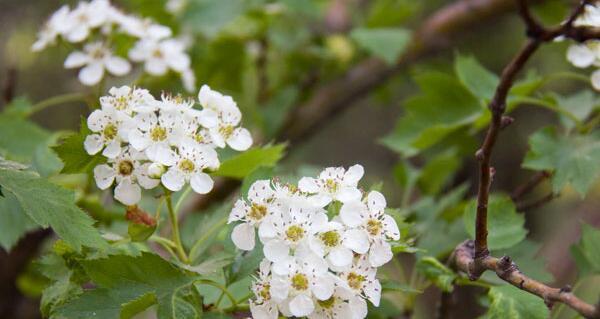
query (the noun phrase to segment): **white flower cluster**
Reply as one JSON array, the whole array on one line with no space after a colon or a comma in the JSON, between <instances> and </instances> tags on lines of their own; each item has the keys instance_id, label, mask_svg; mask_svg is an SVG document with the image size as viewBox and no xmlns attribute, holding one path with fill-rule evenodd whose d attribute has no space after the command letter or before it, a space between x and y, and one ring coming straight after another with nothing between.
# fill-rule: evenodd
<instances>
[{"instance_id":1,"label":"white flower cluster","mask_svg":"<svg viewBox=\"0 0 600 319\"><path fill-rule=\"evenodd\" d=\"M567 52L567 58L575 67L582 68L586 68L591 66L600 67L600 40L589 40L583 43L570 45ZM595 4L587 4L584 9L584 11L578 19L573 24L577 26L600 27L600 8ZM600 90L600 69L593 72L591 76L591 81L592 85L596 90Z\"/></svg>"},{"instance_id":2,"label":"white flower cluster","mask_svg":"<svg viewBox=\"0 0 600 319\"><path fill-rule=\"evenodd\" d=\"M100 82L105 75L105 71L115 76L123 76L131 72L132 67L130 61L143 63L145 71L149 74L155 76L160 76L165 74L170 70L180 74L186 90L193 91L195 86L195 77L190 65L190 58L185 51L187 44L184 40L173 38L171 28L155 23L150 20L126 14L111 5L108 0L93 0L89 2L80 2L72 11L67 4L63 6L51 16L39 33L37 41L32 46L32 51L41 51L50 45L55 44L58 38L73 44L78 44L82 50L73 51L67 58L64 64L66 68L81 68L78 76L80 81L85 85L91 86ZM134 39L135 43L128 53L128 58L116 55L109 44L116 34L121 34Z\"/></svg>"},{"instance_id":3,"label":"white flower cluster","mask_svg":"<svg viewBox=\"0 0 600 319\"><path fill-rule=\"evenodd\" d=\"M127 87L111 88L108 95L100 98L101 108L91 113L87 120L87 124L92 133L84 140L84 148L91 155L100 153L108 159L106 164L95 166L94 175L97 185L101 189L107 189L116 182L114 198L126 205L136 204L141 198L141 188L150 189L160 184L172 191L180 191L187 182L195 192L202 194L208 193L213 188L213 181L205 171L217 169L220 164L215 148L222 148L228 145L234 150L243 151L251 147L252 139L249 131L239 126L241 119L241 112L232 98L221 94L204 85L198 94L201 110L194 108L195 100L163 94L160 100L156 99L145 89Z\"/></svg>"},{"instance_id":4,"label":"white flower cluster","mask_svg":"<svg viewBox=\"0 0 600 319\"><path fill-rule=\"evenodd\" d=\"M357 186L364 173L362 165L355 165L346 170L341 167L326 168L317 178L303 177L297 186L264 180L256 181L249 189L247 200L240 199L236 203L229 217L229 222L243 222L233 227L232 238L234 245L243 250L252 250L255 246L255 228L263 245L264 259L260 266L259 276L252 287L255 297L250 303L253 317L257 319L276 319L280 313L287 317L330 318L347 318L363 319L367 314L367 299L375 306L379 305L382 287L376 277L377 268L391 260L393 255L389 241L401 238L395 219L385 213L386 200L380 192L372 191L364 195ZM339 214L329 218L327 212L341 206Z\"/></svg>"}]
</instances>

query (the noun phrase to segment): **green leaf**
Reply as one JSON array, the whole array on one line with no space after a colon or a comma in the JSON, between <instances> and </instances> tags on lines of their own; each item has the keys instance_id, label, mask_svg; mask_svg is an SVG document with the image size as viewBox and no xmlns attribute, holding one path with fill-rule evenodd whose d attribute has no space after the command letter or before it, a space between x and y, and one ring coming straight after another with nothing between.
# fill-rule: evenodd
<instances>
[{"instance_id":1,"label":"green leaf","mask_svg":"<svg viewBox=\"0 0 600 319\"><path fill-rule=\"evenodd\" d=\"M259 148L254 148L228 159L223 162L218 170L212 174L216 176L223 176L232 178L241 179L250 174L260 167L273 167L283 157L286 144L277 144L275 145L270 145Z\"/></svg>"},{"instance_id":2,"label":"green leaf","mask_svg":"<svg viewBox=\"0 0 600 319\"><path fill-rule=\"evenodd\" d=\"M61 173L67 174L84 173L91 172L94 167L106 161L106 158L99 154L91 156L84 150L84 143L86 136L92 132L87 128L87 124L83 118L81 122L80 132L69 135L64 138L60 144L52 148L64 164Z\"/></svg>"},{"instance_id":3,"label":"green leaf","mask_svg":"<svg viewBox=\"0 0 600 319\"><path fill-rule=\"evenodd\" d=\"M142 242L149 238L154 233L156 229L156 225L151 226L144 224L129 222L128 227L128 234L132 241L137 242Z\"/></svg>"},{"instance_id":4,"label":"green leaf","mask_svg":"<svg viewBox=\"0 0 600 319\"><path fill-rule=\"evenodd\" d=\"M82 246L101 248L106 247L106 243L102 238L97 229L93 227L94 220L75 205L75 197L73 192L53 184L31 172L14 170L0 169L0 185L3 191L12 194L22 209L34 222L43 227L51 227L63 239L79 251Z\"/></svg>"},{"instance_id":5,"label":"green leaf","mask_svg":"<svg viewBox=\"0 0 600 319\"><path fill-rule=\"evenodd\" d=\"M375 28L371 29L363 28L356 28L351 32L350 36L358 45L372 54L381 58L389 64L393 64L404 51L409 41L411 36L408 30L400 28Z\"/></svg>"},{"instance_id":6,"label":"green leaf","mask_svg":"<svg viewBox=\"0 0 600 319\"><path fill-rule=\"evenodd\" d=\"M472 56L459 56L456 57L454 67L455 67L455 71L460 81L475 95L481 99L489 101L493 96L499 80L497 76L486 69Z\"/></svg>"},{"instance_id":7,"label":"green leaf","mask_svg":"<svg viewBox=\"0 0 600 319\"><path fill-rule=\"evenodd\" d=\"M525 158L523 165L524 167L536 170L548 170L553 172L552 181L553 191L556 193L560 192L568 183L582 196L585 196L589 188L597 179L600 172L600 132L594 132L588 135L577 135L563 136L558 134L555 129L548 127L533 134L529 139L530 149Z\"/></svg>"},{"instance_id":8,"label":"green leaf","mask_svg":"<svg viewBox=\"0 0 600 319\"><path fill-rule=\"evenodd\" d=\"M382 286L382 291L384 292L388 291L399 292L407 293L418 294L422 293L423 291L413 288L407 285L387 280L382 280L381 284Z\"/></svg>"},{"instance_id":9,"label":"green leaf","mask_svg":"<svg viewBox=\"0 0 600 319\"><path fill-rule=\"evenodd\" d=\"M198 0L196 1L190 2L184 13L183 21L192 28L193 31L201 32L210 37L217 35L222 29L245 11L246 7L245 1L239 0L221 0L217 1L207 0Z\"/></svg>"},{"instance_id":10,"label":"green leaf","mask_svg":"<svg viewBox=\"0 0 600 319\"><path fill-rule=\"evenodd\" d=\"M504 319L508 318L515 319L545 319L549 317L549 310L541 298L512 286L508 285L491 287L488 293L491 302L488 312L482 317L488 319Z\"/></svg>"},{"instance_id":11,"label":"green leaf","mask_svg":"<svg viewBox=\"0 0 600 319\"><path fill-rule=\"evenodd\" d=\"M583 90L567 96L556 95L557 104L559 108L571 114L580 121L584 121L591 113L594 109L598 102L593 92L589 90ZM576 123L571 119L561 114L560 120L566 128L573 128Z\"/></svg>"},{"instance_id":12,"label":"green leaf","mask_svg":"<svg viewBox=\"0 0 600 319\"><path fill-rule=\"evenodd\" d=\"M553 274L546 270L547 262L544 257L538 254L542 245L528 239L526 239L514 246L507 249L501 249L493 252L494 255L501 256L505 255L511 257L518 266L521 271L531 277L541 282L550 283L554 281ZM485 280L492 283L502 284L506 283L493 272L487 272L483 275Z\"/></svg>"},{"instance_id":13,"label":"green leaf","mask_svg":"<svg viewBox=\"0 0 600 319\"><path fill-rule=\"evenodd\" d=\"M423 168L418 182L421 190L426 194L437 194L454 174L461 164L461 162L455 151L449 149L449 151L438 154L431 159L427 163Z\"/></svg>"},{"instance_id":14,"label":"green leaf","mask_svg":"<svg viewBox=\"0 0 600 319\"><path fill-rule=\"evenodd\" d=\"M298 96L298 89L292 85L279 90L260 110L263 117L263 122L265 129L265 133L267 137L273 137L278 131L286 118L287 113L293 106Z\"/></svg>"},{"instance_id":15,"label":"green leaf","mask_svg":"<svg viewBox=\"0 0 600 319\"><path fill-rule=\"evenodd\" d=\"M525 220L523 215L516 212L515 206L511 199L505 195L492 195L489 200L488 205L487 225L488 231L488 248L492 250L497 249L509 248L521 242L527 236L527 231L524 227ZM464 218L465 227L468 234L473 238L475 237L475 228L476 210L477 204L476 200L473 200L465 207Z\"/></svg>"},{"instance_id":16,"label":"green leaf","mask_svg":"<svg viewBox=\"0 0 600 319\"><path fill-rule=\"evenodd\" d=\"M416 268L417 270L444 292L449 292L453 290L453 283L456 278L457 277L455 273L440 262L434 257L424 257L417 261Z\"/></svg>"},{"instance_id":17,"label":"green leaf","mask_svg":"<svg viewBox=\"0 0 600 319\"><path fill-rule=\"evenodd\" d=\"M127 318L155 303L158 303L158 318L185 318L174 316L183 312L181 303L177 299L178 290L191 285L194 278L178 270L170 263L156 255L144 252L138 257L115 255L103 259L85 260L81 262L82 267L92 280L99 288L86 291L79 297L58 308L57 313L67 318L88 318L92 317L103 318Z\"/></svg>"},{"instance_id":18,"label":"green leaf","mask_svg":"<svg viewBox=\"0 0 600 319\"><path fill-rule=\"evenodd\" d=\"M7 192L3 193L4 197L0 196L0 246L9 251L18 241L22 237L29 231L38 227L26 214L21 207L18 201L13 194Z\"/></svg>"},{"instance_id":19,"label":"green leaf","mask_svg":"<svg viewBox=\"0 0 600 319\"><path fill-rule=\"evenodd\" d=\"M437 143L451 133L468 124L472 123L483 114L484 110L477 98L473 95L451 75L435 72L424 73L414 77L421 89L421 94L412 97L405 101L406 114L397 123L394 131L382 140L383 144L395 151L405 156L413 156Z\"/></svg>"},{"instance_id":20,"label":"green leaf","mask_svg":"<svg viewBox=\"0 0 600 319\"><path fill-rule=\"evenodd\" d=\"M591 274L600 274L600 229L583 223L582 228L581 240L576 245L572 246L571 250L577 265L580 272L580 276Z\"/></svg>"}]
</instances>

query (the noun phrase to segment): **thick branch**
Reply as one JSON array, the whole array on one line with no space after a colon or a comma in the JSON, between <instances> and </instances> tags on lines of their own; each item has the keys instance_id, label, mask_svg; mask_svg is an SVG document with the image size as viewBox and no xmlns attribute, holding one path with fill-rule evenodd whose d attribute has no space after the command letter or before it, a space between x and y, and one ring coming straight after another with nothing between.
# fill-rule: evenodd
<instances>
[{"instance_id":1,"label":"thick branch","mask_svg":"<svg viewBox=\"0 0 600 319\"><path fill-rule=\"evenodd\" d=\"M562 302L585 317L592 319L596 319L600 318L600 309L596 306L587 303L573 294L570 287L558 288L550 287L540 282L530 278L520 271L516 264L507 256L500 258L493 257L488 255L481 259L481 265L486 270L490 270L496 273L498 277L516 287L542 298L546 304L550 307L556 302ZM475 262L475 246L472 240L468 240L459 245L454 251L451 262L456 268L470 276Z\"/></svg>"}]
</instances>

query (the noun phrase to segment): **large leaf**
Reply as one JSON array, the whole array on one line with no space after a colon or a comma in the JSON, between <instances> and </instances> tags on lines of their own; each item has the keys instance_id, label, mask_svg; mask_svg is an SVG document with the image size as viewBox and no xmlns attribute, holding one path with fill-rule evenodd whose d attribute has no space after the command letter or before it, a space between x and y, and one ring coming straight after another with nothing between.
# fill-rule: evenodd
<instances>
[{"instance_id":1,"label":"large leaf","mask_svg":"<svg viewBox=\"0 0 600 319\"><path fill-rule=\"evenodd\" d=\"M488 231L488 245L489 249L496 249L509 248L521 242L527 236L527 231L524 227L525 220L523 215L517 213L513 202L507 195L494 195L489 198L488 207L487 225ZM465 209L464 218L465 227L469 235L473 238L475 237L475 223L477 202L474 200L469 203Z\"/></svg>"},{"instance_id":2,"label":"large leaf","mask_svg":"<svg viewBox=\"0 0 600 319\"><path fill-rule=\"evenodd\" d=\"M25 233L38 227L28 216L21 207L18 201L13 194L6 192L3 197L0 197L0 246L9 251Z\"/></svg>"},{"instance_id":3,"label":"large leaf","mask_svg":"<svg viewBox=\"0 0 600 319\"><path fill-rule=\"evenodd\" d=\"M351 32L351 38L358 43L358 45L372 54L381 58L390 64L393 64L404 51L410 39L410 33L408 30L400 28L380 28L374 29L358 28Z\"/></svg>"},{"instance_id":4,"label":"large leaf","mask_svg":"<svg viewBox=\"0 0 600 319\"><path fill-rule=\"evenodd\" d=\"M552 180L553 192L560 192L568 183L584 197L590 187L597 179L600 172L600 133L596 132L586 135L577 135L575 134L568 136L559 135L554 128L548 127L533 134L529 139L530 149L525 158L523 165L525 167L537 170L548 170L553 172Z\"/></svg>"},{"instance_id":5,"label":"large leaf","mask_svg":"<svg viewBox=\"0 0 600 319\"><path fill-rule=\"evenodd\" d=\"M210 37L212 37L219 33L226 25L230 23L246 10L246 5L244 1L240 0L221 0L217 1L207 0L198 0L190 3L186 9L183 17L183 21L192 28L193 31L201 32Z\"/></svg>"},{"instance_id":6,"label":"large leaf","mask_svg":"<svg viewBox=\"0 0 600 319\"><path fill-rule=\"evenodd\" d=\"M419 260L416 265L416 269L439 288L443 291L448 292L453 291L453 283L457 276L454 272L445 266L443 264L433 257L424 257Z\"/></svg>"},{"instance_id":7,"label":"large leaf","mask_svg":"<svg viewBox=\"0 0 600 319\"><path fill-rule=\"evenodd\" d=\"M504 319L508 318L515 319L545 319L549 317L549 312L547 307L544 303L542 299L536 296L509 285L491 287L488 293L491 302L488 312L482 317L488 319Z\"/></svg>"},{"instance_id":8,"label":"large leaf","mask_svg":"<svg viewBox=\"0 0 600 319\"><path fill-rule=\"evenodd\" d=\"M10 193L19 204L21 208L34 222L43 227L51 227L62 238L76 249L80 250L82 246L96 247L100 248L106 246L106 242L102 238L97 229L93 227L94 220L75 205L75 197L73 192L55 185L31 172L6 169L0 169L0 185L3 193Z\"/></svg>"},{"instance_id":9,"label":"large leaf","mask_svg":"<svg viewBox=\"0 0 600 319\"><path fill-rule=\"evenodd\" d=\"M91 156L86 152L83 146L86 136L92 132L87 127L85 120L82 119L81 124L80 132L69 135L63 139L61 143L53 148L54 152L60 157L64 165L61 172L66 174L81 173L91 172L95 166L103 162L107 159L99 154Z\"/></svg>"},{"instance_id":10,"label":"large leaf","mask_svg":"<svg viewBox=\"0 0 600 319\"><path fill-rule=\"evenodd\" d=\"M454 67L455 67L455 71L460 81L475 95L481 99L486 100L491 100L499 80L497 76L486 69L473 57L457 56Z\"/></svg>"},{"instance_id":11,"label":"large leaf","mask_svg":"<svg viewBox=\"0 0 600 319\"><path fill-rule=\"evenodd\" d=\"M578 244L571 247L571 251L573 255L581 275L586 275L591 273L596 274L600 274L600 229L583 223L582 228L582 232L581 239Z\"/></svg>"},{"instance_id":12,"label":"large leaf","mask_svg":"<svg viewBox=\"0 0 600 319\"><path fill-rule=\"evenodd\" d=\"M382 142L388 147L406 156L411 156L435 144L451 133L465 125L472 123L483 114L484 109L477 98L451 75L435 72L417 75L415 79L421 89L422 93L408 99L404 104L407 113L398 121L393 132L384 138Z\"/></svg>"},{"instance_id":13,"label":"large leaf","mask_svg":"<svg viewBox=\"0 0 600 319\"><path fill-rule=\"evenodd\" d=\"M79 297L57 309L57 313L67 318L88 318L92 317L103 318L127 318L155 303L158 304L158 318L186 318L187 314L191 313L189 307L181 299L180 290L190 286L194 278L176 269L173 265L156 255L148 253L143 253L138 257L116 255L101 259L82 261L82 267L91 279L99 288L86 291Z\"/></svg>"},{"instance_id":14,"label":"large leaf","mask_svg":"<svg viewBox=\"0 0 600 319\"><path fill-rule=\"evenodd\" d=\"M242 179L256 170L261 167L272 167L283 157L286 144L276 144L248 150L224 161L218 170L213 173L212 175L229 177L238 179Z\"/></svg>"}]
</instances>

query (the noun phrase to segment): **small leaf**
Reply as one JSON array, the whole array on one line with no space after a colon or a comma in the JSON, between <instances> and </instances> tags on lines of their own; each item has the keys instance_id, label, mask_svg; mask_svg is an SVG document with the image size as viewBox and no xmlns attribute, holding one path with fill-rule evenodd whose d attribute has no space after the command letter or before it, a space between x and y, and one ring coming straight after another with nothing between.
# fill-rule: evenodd
<instances>
[{"instance_id":1,"label":"small leaf","mask_svg":"<svg viewBox=\"0 0 600 319\"><path fill-rule=\"evenodd\" d=\"M438 287L443 291L448 292L453 291L453 283L457 276L453 271L449 269L440 262L434 257L423 257L417 262L416 269L428 279L434 283Z\"/></svg>"},{"instance_id":2,"label":"small leaf","mask_svg":"<svg viewBox=\"0 0 600 319\"><path fill-rule=\"evenodd\" d=\"M515 319L545 319L549 317L548 307L544 303L542 299L534 295L509 285L503 285L490 288L488 295L491 302L488 312L481 318L490 319L504 319L508 318Z\"/></svg>"},{"instance_id":3,"label":"small leaf","mask_svg":"<svg viewBox=\"0 0 600 319\"><path fill-rule=\"evenodd\" d=\"M62 142L58 145L52 148L64 164L61 173L66 174L86 173L92 171L94 167L106 161L105 157L98 154L91 156L84 150L84 143L85 139L91 132L87 127L85 120L82 119L81 124L80 132L69 135L62 139Z\"/></svg>"},{"instance_id":4,"label":"small leaf","mask_svg":"<svg viewBox=\"0 0 600 319\"><path fill-rule=\"evenodd\" d=\"M591 274L600 274L600 229L583 223L582 228L581 240L576 245L572 246L572 253L580 272L580 276Z\"/></svg>"},{"instance_id":5,"label":"small leaf","mask_svg":"<svg viewBox=\"0 0 600 319\"><path fill-rule=\"evenodd\" d=\"M286 146L285 144L276 144L248 150L224 161L218 170L213 173L213 175L242 179L256 170L261 167L272 167L283 157Z\"/></svg>"},{"instance_id":6,"label":"small leaf","mask_svg":"<svg viewBox=\"0 0 600 319\"><path fill-rule=\"evenodd\" d=\"M350 33L351 38L358 43L358 45L372 54L381 58L389 64L393 64L404 51L410 39L410 33L408 30L400 28L379 28L375 29L357 28Z\"/></svg>"},{"instance_id":7,"label":"small leaf","mask_svg":"<svg viewBox=\"0 0 600 319\"><path fill-rule=\"evenodd\" d=\"M460 81L476 96L483 100L489 101L493 96L499 81L497 76L485 68L472 56L462 56L458 55L455 60L455 71Z\"/></svg>"},{"instance_id":8,"label":"small leaf","mask_svg":"<svg viewBox=\"0 0 600 319\"><path fill-rule=\"evenodd\" d=\"M579 135L573 134L569 136L559 135L556 130L550 127L546 127L532 135L529 140L530 148L523 163L524 167L537 170L548 170L553 172L552 180L553 190L556 193L560 192L568 183L582 196L585 196L591 186L597 179L600 173L600 132L594 132L588 135Z\"/></svg>"},{"instance_id":9,"label":"small leaf","mask_svg":"<svg viewBox=\"0 0 600 319\"><path fill-rule=\"evenodd\" d=\"M488 232L488 248L492 250L495 249L509 248L521 242L527 236L527 231L524 227L525 220L523 215L517 213L515 206L511 199L505 195L494 195L489 199L488 206L487 224ZM464 219L465 227L471 238L475 238L475 228L476 210L477 204L476 200L472 200L465 208Z\"/></svg>"}]
</instances>

